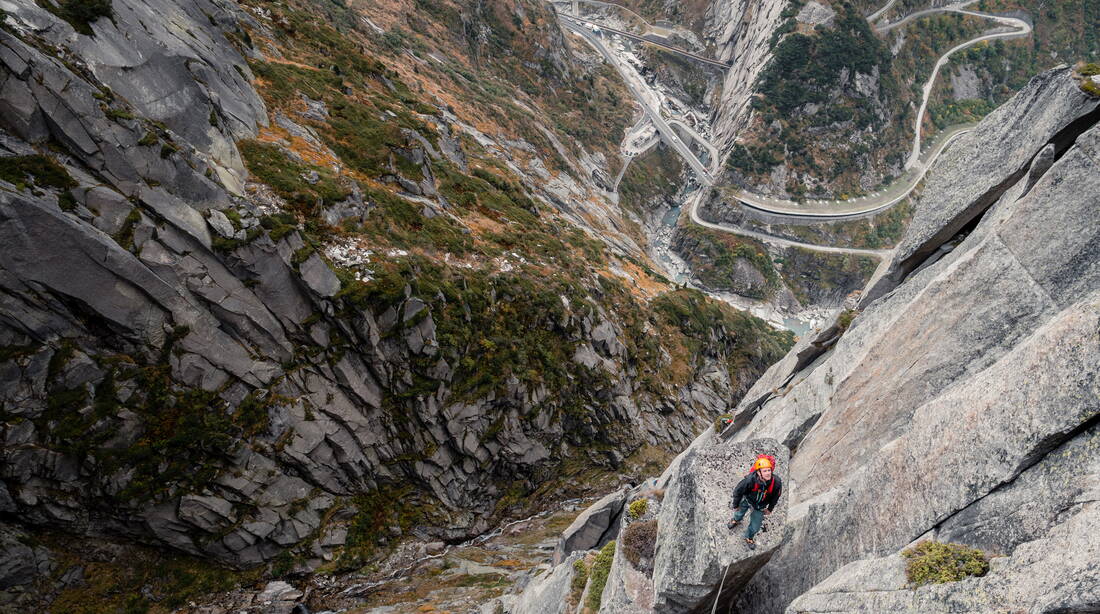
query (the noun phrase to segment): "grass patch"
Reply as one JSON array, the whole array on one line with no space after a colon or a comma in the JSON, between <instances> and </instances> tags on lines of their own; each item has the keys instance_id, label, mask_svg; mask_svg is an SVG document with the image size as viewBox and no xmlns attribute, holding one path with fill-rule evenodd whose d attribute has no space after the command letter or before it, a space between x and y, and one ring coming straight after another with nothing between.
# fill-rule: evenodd
<instances>
[{"instance_id":1,"label":"grass patch","mask_svg":"<svg viewBox=\"0 0 1100 614\"><path fill-rule=\"evenodd\" d=\"M728 413L719 415L714 422L714 429L716 433L721 433L733 420L733 415Z\"/></svg>"},{"instance_id":2,"label":"grass patch","mask_svg":"<svg viewBox=\"0 0 1100 614\"><path fill-rule=\"evenodd\" d=\"M854 309L845 309L838 317L836 323L839 331L843 332L847 330L859 312Z\"/></svg>"},{"instance_id":3,"label":"grass patch","mask_svg":"<svg viewBox=\"0 0 1100 614\"><path fill-rule=\"evenodd\" d=\"M573 575L570 586L571 592L570 603L578 603L589 578L589 569L582 557L573 562Z\"/></svg>"},{"instance_id":4,"label":"grass patch","mask_svg":"<svg viewBox=\"0 0 1100 614\"><path fill-rule=\"evenodd\" d=\"M224 568L194 557L169 554L150 548L128 545L119 546L118 555L108 560L85 560L78 552L85 552L73 547L75 542L83 542L88 540L51 535L40 538L54 554L58 565L55 573L60 574L78 565L84 569L84 582L66 587L57 596L49 610L52 614L164 614L186 606L189 601L213 593L249 585L258 578L258 572L240 572Z\"/></svg>"},{"instance_id":5,"label":"grass patch","mask_svg":"<svg viewBox=\"0 0 1100 614\"><path fill-rule=\"evenodd\" d=\"M350 191L339 183L331 170L323 167L303 164L293 160L277 145L247 139L238 142L238 148L250 173L269 186L281 197L296 209L304 213L313 213L319 200L324 207L348 198ZM311 184L304 179L312 171L316 171L320 178L315 184Z\"/></svg>"},{"instance_id":6,"label":"grass patch","mask_svg":"<svg viewBox=\"0 0 1100 614\"><path fill-rule=\"evenodd\" d=\"M70 189L79 185L63 166L51 157L39 154L20 156L0 157L0 179L13 184L20 190L30 186L47 187L58 189Z\"/></svg>"},{"instance_id":7,"label":"grass patch","mask_svg":"<svg viewBox=\"0 0 1100 614\"><path fill-rule=\"evenodd\" d=\"M607 543L600 551L595 560L589 573L589 580L588 595L586 605L594 612L598 612L602 601L602 597L614 558L616 544L614 540Z\"/></svg>"}]
</instances>

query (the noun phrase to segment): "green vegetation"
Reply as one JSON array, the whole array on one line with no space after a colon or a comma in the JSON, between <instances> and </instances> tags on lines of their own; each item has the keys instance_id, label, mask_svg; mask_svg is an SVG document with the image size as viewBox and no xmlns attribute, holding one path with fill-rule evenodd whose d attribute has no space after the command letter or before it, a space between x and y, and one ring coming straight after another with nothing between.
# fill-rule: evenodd
<instances>
[{"instance_id":1,"label":"green vegetation","mask_svg":"<svg viewBox=\"0 0 1100 614\"><path fill-rule=\"evenodd\" d=\"M859 312L853 309L846 309L837 317L836 323L839 331L842 332L846 331L850 326L852 322Z\"/></svg>"},{"instance_id":2,"label":"green vegetation","mask_svg":"<svg viewBox=\"0 0 1100 614\"><path fill-rule=\"evenodd\" d=\"M753 143L745 145L739 143L735 144L727 161L728 168L742 171L748 173L762 174L770 172L773 167L784 162L784 149L782 144L773 141L758 145Z\"/></svg>"},{"instance_id":3,"label":"green vegetation","mask_svg":"<svg viewBox=\"0 0 1100 614\"><path fill-rule=\"evenodd\" d=\"M38 4L47 10L68 22L77 32L89 36L94 35L90 25L102 17L113 18L112 0L36 0Z\"/></svg>"},{"instance_id":4,"label":"green vegetation","mask_svg":"<svg viewBox=\"0 0 1100 614\"><path fill-rule=\"evenodd\" d=\"M571 582L571 587L570 601L573 603L578 603L589 578L589 570L583 558L574 561L573 566L574 573Z\"/></svg>"},{"instance_id":5,"label":"green vegetation","mask_svg":"<svg viewBox=\"0 0 1100 614\"><path fill-rule=\"evenodd\" d=\"M393 545L393 539L405 533L415 525L429 520L430 508L419 502L412 486L406 485L384 485L372 491L352 498L351 504L355 512L348 527L347 542L335 564L337 570L355 570L376 559L378 553ZM390 528L400 529L396 535Z\"/></svg>"},{"instance_id":6,"label":"green vegetation","mask_svg":"<svg viewBox=\"0 0 1100 614\"><path fill-rule=\"evenodd\" d=\"M871 74L877 69L884 75L889 71L891 55L881 40L874 36L865 19L849 4L844 3L836 18L834 27L822 31L818 30L815 36L792 34L782 40L776 48L772 60L761 74L758 89L764 96L766 103L782 114L787 114L808 103L829 103L830 92L840 84L840 75ZM856 124L863 128L874 120L868 112Z\"/></svg>"},{"instance_id":7,"label":"green vegetation","mask_svg":"<svg viewBox=\"0 0 1100 614\"><path fill-rule=\"evenodd\" d=\"M988 557L980 550L966 547L961 545L931 541L923 541L901 553L907 559L906 576L911 585L917 587L927 584L932 584L958 581L970 577L985 575L989 570Z\"/></svg>"},{"instance_id":8,"label":"green vegetation","mask_svg":"<svg viewBox=\"0 0 1100 614\"><path fill-rule=\"evenodd\" d=\"M35 541L49 548L57 565L54 573L58 576L78 566L83 569L83 582L66 584L48 609L51 614L165 614L187 606L188 602L199 597L248 585L258 578L258 572L240 572L224 568L194 557L169 553L148 547L125 544L110 547L113 556L88 556L88 552L103 553L103 545L92 540L54 533L35 537Z\"/></svg>"},{"instance_id":9,"label":"green vegetation","mask_svg":"<svg viewBox=\"0 0 1100 614\"><path fill-rule=\"evenodd\" d=\"M853 291L863 288L877 267L878 262L874 257L850 254L825 253L798 247L791 247L784 250L782 276L785 283L799 301L804 305L838 301Z\"/></svg>"},{"instance_id":10,"label":"green vegetation","mask_svg":"<svg viewBox=\"0 0 1100 614\"><path fill-rule=\"evenodd\" d=\"M602 597L614 558L616 542L610 540L600 551L589 573L589 585L586 605L594 612L598 612L602 601Z\"/></svg>"},{"instance_id":11,"label":"green vegetation","mask_svg":"<svg viewBox=\"0 0 1100 614\"><path fill-rule=\"evenodd\" d=\"M952 62L957 65L969 64L989 84L985 93L997 106L1025 85L1035 74L1074 59L1095 62L1100 55L1100 4L1091 1L1071 0L1050 0L1038 6L1033 3L1020 0L983 0L977 4L977 10L997 13L1018 10L1026 11L1032 18L1034 29L1029 38L1012 41L997 41L987 45L981 45L961 53L959 59Z\"/></svg>"},{"instance_id":12,"label":"green vegetation","mask_svg":"<svg viewBox=\"0 0 1100 614\"><path fill-rule=\"evenodd\" d=\"M271 406L286 401L277 395L255 390L232 410L218 395L218 391L208 391L182 386L172 380L169 361L179 341L189 333L186 327L179 327L168 337L157 361L145 361L122 354L95 358L109 372L91 391L87 386L68 388L61 386L57 380L76 350L72 343L63 344L51 357L47 380L47 409L35 421L36 427L43 433L49 448L82 460L89 455L96 459L95 466L103 479L125 469L130 476L121 490L109 494L118 502L158 500L168 495L199 491L219 474L238 446L266 430ZM106 442L115 436L119 412L124 407L140 419L138 437L126 446L105 447ZM121 382L133 382L135 391L124 403L119 400L118 387Z\"/></svg>"},{"instance_id":13,"label":"green vegetation","mask_svg":"<svg viewBox=\"0 0 1100 614\"><path fill-rule=\"evenodd\" d=\"M140 210L135 207L130 212L125 219L120 229L114 236L115 241L124 249L130 251L133 247L134 231L137 225L141 220L141 215Z\"/></svg>"},{"instance_id":14,"label":"green vegetation","mask_svg":"<svg viewBox=\"0 0 1100 614\"><path fill-rule=\"evenodd\" d=\"M953 125L978 121L997 107L992 102L982 99L955 100L929 106L930 117L937 128L943 129Z\"/></svg>"},{"instance_id":15,"label":"green vegetation","mask_svg":"<svg viewBox=\"0 0 1100 614\"><path fill-rule=\"evenodd\" d=\"M675 194L681 184L681 179L685 167L680 157L664 144L660 143L652 149L632 161L624 174L619 186L620 205L640 215L645 211L652 209L654 202L661 202Z\"/></svg>"},{"instance_id":16,"label":"green vegetation","mask_svg":"<svg viewBox=\"0 0 1100 614\"><path fill-rule=\"evenodd\" d=\"M63 166L49 156L38 154L32 155L0 157L0 179L13 184L20 190L33 186L41 188L46 187L64 190L76 187L77 183Z\"/></svg>"},{"instance_id":17,"label":"green vegetation","mask_svg":"<svg viewBox=\"0 0 1100 614\"><path fill-rule=\"evenodd\" d=\"M642 517L646 513L648 505L648 499L643 498L632 501L628 507L628 517L631 519L636 519Z\"/></svg>"},{"instance_id":18,"label":"green vegetation","mask_svg":"<svg viewBox=\"0 0 1100 614\"><path fill-rule=\"evenodd\" d=\"M879 249L893 246L899 241L912 216L912 203L907 199L883 212L871 217L852 220L807 225L793 224L763 224L748 216L744 216L731 221L749 230L754 230L797 241L814 244L871 249Z\"/></svg>"},{"instance_id":19,"label":"green vegetation","mask_svg":"<svg viewBox=\"0 0 1100 614\"><path fill-rule=\"evenodd\" d=\"M113 107L109 107L105 105L101 105L106 115L113 120L133 120L137 117L131 112L124 109L118 109Z\"/></svg>"},{"instance_id":20,"label":"green vegetation","mask_svg":"<svg viewBox=\"0 0 1100 614\"><path fill-rule=\"evenodd\" d=\"M727 425L729 421L732 421L734 415L727 413L719 415L714 422L714 429L717 434L723 431Z\"/></svg>"},{"instance_id":21,"label":"green vegetation","mask_svg":"<svg viewBox=\"0 0 1100 614\"><path fill-rule=\"evenodd\" d=\"M683 342L692 355L724 355L732 382L741 378L743 370L749 367L759 368L759 372L780 358L794 345L794 335L790 331L773 329L760 319L708 298L702 292L692 289L681 289L656 297L650 304L661 322L676 328L683 334Z\"/></svg>"},{"instance_id":22,"label":"green vegetation","mask_svg":"<svg viewBox=\"0 0 1100 614\"><path fill-rule=\"evenodd\" d=\"M728 290L744 296L760 299L768 299L779 288L780 278L764 245L756 241L727 233L714 231L694 225L677 227L674 243L677 252L688 260L700 281L712 290ZM759 274L759 279L754 279L738 266L743 262Z\"/></svg>"},{"instance_id":23,"label":"green vegetation","mask_svg":"<svg viewBox=\"0 0 1100 614\"><path fill-rule=\"evenodd\" d=\"M290 159L277 145L251 140L242 140L237 145L248 169L254 175L273 189L277 194L302 211L311 212L319 200L325 205L331 205L346 198L350 191L338 184L331 170L321 167L303 164ZM319 180L312 185L304 178L312 171L318 174Z\"/></svg>"},{"instance_id":24,"label":"green vegetation","mask_svg":"<svg viewBox=\"0 0 1100 614\"><path fill-rule=\"evenodd\" d=\"M647 521L630 523L623 531L623 553L628 561L635 567L647 571L654 555L658 530L658 520L654 518Z\"/></svg>"},{"instance_id":25,"label":"green vegetation","mask_svg":"<svg viewBox=\"0 0 1100 614\"><path fill-rule=\"evenodd\" d=\"M379 314L403 301L407 284L414 295L429 301L442 354L454 368L451 388L456 398L475 398L502 387L511 375L526 384L546 383L563 396L582 393L584 383L575 379L571 364L575 343L561 326L568 318L561 297L566 295L576 310L590 304L584 289L566 276L543 277L533 269L493 274L483 270L445 267L425 258L411 256L406 259L388 262L369 283L345 279L345 285L338 295L357 309L370 309ZM428 380L394 396L394 400L435 391L438 384ZM605 374L593 372L587 384L596 385Z\"/></svg>"},{"instance_id":26,"label":"green vegetation","mask_svg":"<svg viewBox=\"0 0 1100 614\"><path fill-rule=\"evenodd\" d=\"M1082 78L1080 84L1081 90L1093 96L1100 97L1100 85L1092 78L1100 74L1100 64L1094 62L1082 65L1078 71Z\"/></svg>"}]
</instances>

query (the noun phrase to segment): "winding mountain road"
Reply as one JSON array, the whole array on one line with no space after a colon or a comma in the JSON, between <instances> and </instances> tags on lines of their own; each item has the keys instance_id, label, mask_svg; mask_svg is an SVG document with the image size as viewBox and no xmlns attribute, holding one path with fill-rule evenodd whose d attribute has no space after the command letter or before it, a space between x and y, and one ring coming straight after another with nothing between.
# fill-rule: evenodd
<instances>
[{"instance_id":1,"label":"winding mountain road","mask_svg":"<svg viewBox=\"0 0 1100 614\"><path fill-rule=\"evenodd\" d=\"M958 13L992 20L1009 29L984 34L957 45L938 58L931 74L923 88L921 104L915 121L913 145L905 166L907 172L891 185L868 196L842 200L797 201L774 198L734 188L723 188L723 194L753 209L780 216L823 221L867 216L884 210L905 199L910 194L939 155L958 137L970 130L970 125L954 126L941 133L932 147L922 152L921 128L931 93L940 70L953 53L984 41L1025 36L1031 33L1031 25L1021 19L966 10L964 8L978 0L965 0L955 4L915 12L893 23L875 27L878 32L886 32L921 17L942 13ZM717 163L719 156L712 156L712 169L705 169L698 159L670 128L670 124L685 125L675 120L664 121L660 114L639 91L649 88L644 82L636 83L619 64L617 57L605 48L600 38L584 26L596 26L607 32L646 42L654 42L642 37L610 28L593 21L559 13L563 22L569 24L618 68L648 116L653 119L659 131L693 169L705 185L714 185L713 177L719 170ZM868 22L875 22L892 7L896 0L892 0L867 18ZM703 61L715 61L668 46L671 51ZM692 131L692 136L704 144L709 144L708 152L718 151L708 141Z\"/></svg>"},{"instance_id":2,"label":"winding mountain road","mask_svg":"<svg viewBox=\"0 0 1100 614\"><path fill-rule=\"evenodd\" d=\"M956 4L918 11L896 22L876 27L878 32L886 32L918 18L934 14L951 12L991 19L1007 29L987 33L957 45L939 57L922 91L922 100L915 124L913 146L906 164L906 172L891 185L871 195L854 199L799 202L774 198L729 187L720 188L724 196L740 202L746 207L774 215L802 220L831 221L869 216L890 208L910 195L935 161L951 143L971 129L972 125L954 126L940 133L933 145L922 152L921 127L930 95L939 71L954 53L983 41L1026 36L1032 32L1032 26L1023 19L963 10L978 0L965 0ZM714 187L714 176L719 170L717 148L691 128L676 119L664 120L660 111L651 104L649 87L634 71L623 66L621 60L605 47L601 38L591 28L596 25L599 30L664 47L675 53L713 64L722 63L579 17L559 13L562 24L582 37L619 71L631 92L663 138L690 166L704 186L688 204L690 220L701 226L751 237L782 246L804 248L822 252L863 255L879 258L885 263L891 251L833 247L781 239L735 226L702 220L697 207ZM677 134L670 124L685 128L692 137L707 147L714 168L708 170ZM896 0L891 1L867 18L869 23L876 21L894 5Z\"/></svg>"},{"instance_id":3,"label":"winding mountain road","mask_svg":"<svg viewBox=\"0 0 1100 614\"><path fill-rule=\"evenodd\" d=\"M1022 19L994 15L964 10L954 7L946 7L932 10L942 12L952 12L991 19L1011 29L1004 31L986 34L957 45L945 53L938 59L928 80L924 85L921 105L916 117L914 140L913 147L906 164L906 169L912 168L919 164L921 141L921 128L929 99L939 71L948 60L952 54L978 43L985 41L1003 38L1015 38L1029 35L1032 30L1031 25Z\"/></svg>"},{"instance_id":4,"label":"winding mountain road","mask_svg":"<svg viewBox=\"0 0 1100 614\"><path fill-rule=\"evenodd\" d=\"M704 184L710 186L714 183L710 174L690 149L662 117L659 109L653 108L648 97L643 94L643 90L648 87L636 72L627 68L620 59L605 46L599 36L583 25L581 20L562 15L561 23L571 31L581 36L607 60L620 74L646 115L671 147L684 159Z\"/></svg>"}]
</instances>

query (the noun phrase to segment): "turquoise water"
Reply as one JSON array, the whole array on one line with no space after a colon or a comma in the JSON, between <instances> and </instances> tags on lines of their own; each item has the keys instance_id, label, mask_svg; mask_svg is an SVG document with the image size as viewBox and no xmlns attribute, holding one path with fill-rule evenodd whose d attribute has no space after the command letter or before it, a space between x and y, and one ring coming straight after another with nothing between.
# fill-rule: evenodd
<instances>
[{"instance_id":1,"label":"turquoise water","mask_svg":"<svg viewBox=\"0 0 1100 614\"><path fill-rule=\"evenodd\" d=\"M783 323L784 327L793 332L800 338L803 337L811 331L812 327L810 323L805 321L793 318L784 318Z\"/></svg>"}]
</instances>

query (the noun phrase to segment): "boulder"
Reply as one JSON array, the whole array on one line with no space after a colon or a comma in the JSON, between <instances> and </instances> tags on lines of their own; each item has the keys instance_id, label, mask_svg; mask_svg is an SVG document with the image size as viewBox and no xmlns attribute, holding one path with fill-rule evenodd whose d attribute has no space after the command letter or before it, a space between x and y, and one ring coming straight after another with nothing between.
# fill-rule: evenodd
<instances>
[{"instance_id":1,"label":"boulder","mask_svg":"<svg viewBox=\"0 0 1100 614\"><path fill-rule=\"evenodd\" d=\"M26 535L5 525L0 525L0 589L7 589L13 587L27 585L34 581L38 574L38 568L35 550L22 541Z\"/></svg>"},{"instance_id":2,"label":"boulder","mask_svg":"<svg viewBox=\"0 0 1100 614\"><path fill-rule=\"evenodd\" d=\"M563 533L555 549L553 559L555 564L561 563L565 557L574 552L599 548L615 537L618 531L618 522L628 495L629 489L624 487L603 497L580 514Z\"/></svg>"},{"instance_id":3,"label":"boulder","mask_svg":"<svg viewBox=\"0 0 1100 614\"><path fill-rule=\"evenodd\" d=\"M314 253L303 262L300 267L302 278L311 289L320 296L327 298L336 294L340 289L341 285L339 280L330 268L318 254Z\"/></svg>"}]
</instances>

